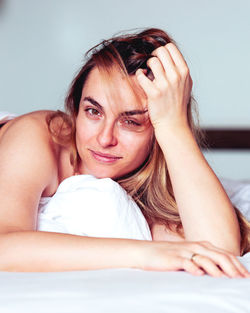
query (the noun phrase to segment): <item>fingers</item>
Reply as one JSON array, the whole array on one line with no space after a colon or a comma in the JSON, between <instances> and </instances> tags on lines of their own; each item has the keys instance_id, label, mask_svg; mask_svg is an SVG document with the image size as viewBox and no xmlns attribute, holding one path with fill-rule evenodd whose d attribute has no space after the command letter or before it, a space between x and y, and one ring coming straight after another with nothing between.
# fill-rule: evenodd
<instances>
[{"instance_id":1,"label":"fingers","mask_svg":"<svg viewBox=\"0 0 250 313\"><path fill-rule=\"evenodd\" d=\"M160 47L153 51L152 55L155 57L150 58L147 62L147 64L151 69L155 79L153 80L156 81L161 79L164 77L170 81L174 81L178 80L180 75L185 75L185 76L189 75L189 70L187 65L182 55L175 45L171 43ZM145 74L139 70L138 74Z\"/></svg>"},{"instance_id":2,"label":"fingers","mask_svg":"<svg viewBox=\"0 0 250 313\"><path fill-rule=\"evenodd\" d=\"M182 258L181 261L180 268L193 275L198 276L204 275L205 273L200 267L190 260L185 258Z\"/></svg>"},{"instance_id":3,"label":"fingers","mask_svg":"<svg viewBox=\"0 0 250 313\"><path fill-rule=\"evenodd\" d=\"M197 254L195 258L194 257L193 262L201 268L208 274L214 277L221 277L225 276L224 271L222 271L220 267L218 267L216 263L210 259L201 255L199 255Z\"/></svg>"},{"instance_id":4,"label":"fingers","mask_svg":"<svg viewBox=\"0 0 250 313\"><path fill-rule=\"evenodd\" d=\"M143 256L143 262L147 262L141 267L146 270L169 271L174 271L183 270L193 275L200 276L206 273L213 277L246 278L250 278L250 274L234 255L224 250L218 248L207 242L186 242L188 241L174 242L159 241L155 242L152 242L148 245L149 249L149 255L145 258Z\"/></svg>"},{"instance_id":5,"label":"fingers","mask_svg":"<svg viewBox=\"0 0 250 313\"><path fill-rule=\"evenodd\" d=\"M206 245L206 246L211 248L216 251L227 255L230 259L231 261L235 266L241 273L243 275L247 277L250 277L250 273L249 272L238 259L237 256L234 255L225 250L221 249L218 248L214 246L210 243L209 242L204 244Z\"/></svg>"},{"instance_id":6,"label":"fingers","mask_svg":"<svg viewBox=\"0 0 250 313\"><path fill-rule=\"evenodd\" d=\"M174 44L170 43L165 46L166 48L169 52L174 63L181 73L183 73L187 74L189 71L187 64L182 54L181 53Z\"/></svg>"},{"instance_id":7,"label":"fingers","mask_svg":"<svg viewBox=\"0 0 250 313\"><path fill-rule=\"evenodd\" d=\"M145 74L141 69L137 70L136 75L139 83L148 97L154 99L158 97L165 96L166 98L166 93L168 93L170 98L172 94L178 94L180 99L182 94L185 98L184 103L186 103L189 98L192 86L192 80L189 74L189 70L185 61L182 55L175 45L170 43L165 46L158 47L153 53L154 57L150 58L147 62L148 67L151 69L154 79L152 80L148 77ZM172 96L173 100L175 97Z\"/></svg>"},{"instance_id":8,"label":"fingers","mask_svg":"<svg viewBox=\"0 0 250 313\"><path fill-rule=\"evenodd\" d=\"M206 273L214 277L219 277L226 276L232 278L240 278L245 277L243 273L232 263L227 256L220 256L220 257L219 261L217 256L217 261L215 260L216 258L209 258L202 255L197 255L195 259L193 261L196 265L200 266Z\"/></svg>"},{"instance_id":9,"label":"fingers","mask_svg":"<svg viewBox=\"0 0 250 313\"><path fill-rule=\"evenodd\" d=\"M198 243L199 247L193 247L196 251L200 250L193 260L194 263L199 266L210 275L215 277L219 277L225 275L228 277L233 278L250 277L248 272L246 268L242 265L234 255L226 251L213 246L212 244L203 242L199 244Z\"/></svg>"},{"instance_id":10,"label":"fingers","mask_svg":"<svg viewBox=\"0 0 250 313\"><path fill-rule=\"evenodd\" d=\"M250 278L250 273L237 258L238 257L232 256L230 256L231 260L234 264L244 277L246 277Z\"/></svg>"},{"instance_id":11,"label":"fingers","mask_svg":"<svg viewBox=\"0 0 250 313\"><path fill-rule=\"evenodd\" d=\"M205 273L201 268L200 270L199 266L187 258L177 254L172 250L165 260L162 260L161 266L161 270L166 271L183 271L183 270L193 275L198 276L204 275Z\"/></svg>"},{"instance_id":12,"label":"fingers","mask_svg":"<svg viewBox=\"0 0 250 313\"><path fill-rule=\"evenodd\" d=\"M171 43L168 44L160 47L155 50L152 54L158 58L162 64L163 67L170 80L173 77L174 80L176 75L185 76L183 77L189 76L189 69L185 60L181 53L175 45Z\"/></svg>"},{"instance_id":13,"label":"fingers","mask_svg":"<svg viewBox=\"0 0 250 313\"><path fill-rule=\"evenodd\" d=\"M142 69L138 69L136 72L137 79L140 85L143 89L147 96L148 97L156 98L158 96L157 91L157 90L154 85L153 85L151 80L143 73Z\"/></svg>"},{"instance_id":14,"label":"fingers","mask_svg":"<svg viewBox=\"0 0 250 313\"><path fill-rule=\"evenodd\" d=\"M147 63L151 70L154 76L154 80L151 82L151 86L154 86L159 93L160 94L162 94L168 89L169 85L168 77L167 76L164 68L161 61L156 57L153 57L149 59ZM169 75L173 78L174 76L177 80L178 79L178 75L173 68L171 71L169 68L168 72L168 76Z\"/></svg>"},{"instance_id":15,"label":"fingers","mask_svg":"<svg viewBox=\"0 0 250 313\"><path fill-rule=\"evenodd\" d=\"M167 79L171 80L170 81L173 79L177 79L179 75L179 71L178 68L174 62L171 55L166 44L166 46L162 46L156 49L153 53L153 55L157 58L152 58L148 60L148 65L151 69L155 77L157 77L157 73L154 73L154 67L151 65L150 60L152 63L152 59L157 59L162 66L165 75Z\"/></svg>"},{"instance_id":16,"label":"fingers","mask_svg":"<svg viewBox=\"0 0 250 313\"><path fill-rule=\"evenodd\" d=\"M160 60L156 57L151 57L147 62L148 67L150 68L153 74L154 78L152 82L156 85L158 85L159 82L166 80L166 76L165 69L164 69L162 64Z\"/></svg>"}]
</instances>

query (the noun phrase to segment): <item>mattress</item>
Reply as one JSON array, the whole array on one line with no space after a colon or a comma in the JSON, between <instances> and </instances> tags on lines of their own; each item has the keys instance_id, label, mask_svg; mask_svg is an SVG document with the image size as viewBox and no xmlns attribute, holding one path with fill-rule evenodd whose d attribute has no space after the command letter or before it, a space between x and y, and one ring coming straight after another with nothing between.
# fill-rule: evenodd
<instances>
[{"instance_id":1,"label":"mattress","mask_svg":"<svg viewBox=\"0 0 250 313\"><path fill-rule=\"evenodd\" d=\"M49 312L58 313L98 313L102 312L113 313L159 313L163 312L176 313L195 313L199 312L208 313L250 313L250 279L239 278L235 279L225 278L214 278L207 275L201 277L193 276L185 272L157 272L132 269L106 269L104 270L46 273L14 273L0 272L0 313L45 313ZM250 271L250 252L239 259Z\"/></svg>"}]
</instances>

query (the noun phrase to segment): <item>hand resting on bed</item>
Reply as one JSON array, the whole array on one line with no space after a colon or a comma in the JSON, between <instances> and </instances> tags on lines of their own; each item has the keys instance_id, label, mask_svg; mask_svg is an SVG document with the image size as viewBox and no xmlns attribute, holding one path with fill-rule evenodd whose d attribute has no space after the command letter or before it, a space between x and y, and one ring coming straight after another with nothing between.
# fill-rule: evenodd
<instances>
[{"instance_id":1,"label":"hand resting on bed","mask_svg":"<svg viewBox=\"0 0 250 313\"><path fill-rule=\"evenodd\" d=\"M39 208L38 221L38 230L43 231L48 231L65 233L84 236L108 238L121 238L145 240L152 240L149 228L146 221L139 208L136 204L116 182L110 179L97 179L90 175L78 175L65 179L59 186L56 193L50 198L42 198ZM243 267L237 259L228 252L218 249L207 242L192 242L178 241L174 238L175 242L169 242L163 241L165 236L162 234L158 236L157 242L150 244L144 242L141 250L138 246L138 264L133 266L146 270L155 270L159 271L174 270L184 270L195 275L201 275L205 273L218 277L225 275L231 277L239 277L239 272L244 273ZM195 262L190 260L190 256L195 253Z\"/></svg>"}]
</instances>

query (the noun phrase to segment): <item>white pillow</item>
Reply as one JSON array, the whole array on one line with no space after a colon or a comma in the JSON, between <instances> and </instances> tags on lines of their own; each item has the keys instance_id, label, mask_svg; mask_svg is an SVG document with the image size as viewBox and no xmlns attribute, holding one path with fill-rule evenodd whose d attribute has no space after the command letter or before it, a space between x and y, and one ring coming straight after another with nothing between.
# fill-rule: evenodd
<instances>
[{"instance_id":1,"label":"white pillow","mask_svg":"<svg viewBox=\"0 0 250 313\"><path fill-rule=\"evenodd\" d=\"M66 179L61 183L53 197L49 198L42 198L39 206L38 223L37 229L41 231L50 231L67 233L86 236L99 237L111 237L137 239L151 240L151 234L147 223L139 208L130 196L123 190L119 184L108 178L102 179L98 179L90 175L77 175ZM250 220L250 182L237 181L223 178L220 178L222 183L233 204L237 207L248 220Z\"/></svg>"},{"instance_id":2,"label":"white pillow","mask_svg":"<svg viewBox=\"0 0 250 313\"><path fill-rule=\"evenodd\" d=\"M245 217L250 221L250 181L240 181L224 178L220 178L220 180L226 191L230 199L234 206L238 208Z\"/></svg>"},{"instance_id":3,"label":"white pillow","mask_svg":"<svg viewBox=\"0 0 250 313\"><path fill-rule=\"evenodd\" d=\"M38 225L37 229L41 231L49 231L60 232L93 237L106 237L123 238L143 240L152 240L150 230L145 218L137 205L133 200L118 183L108 178L98 179L90 175L77 175L65 179L59 186L55 194L50 198L42 198L39 206L38 221Z\"/></svg>"}]
</instances>

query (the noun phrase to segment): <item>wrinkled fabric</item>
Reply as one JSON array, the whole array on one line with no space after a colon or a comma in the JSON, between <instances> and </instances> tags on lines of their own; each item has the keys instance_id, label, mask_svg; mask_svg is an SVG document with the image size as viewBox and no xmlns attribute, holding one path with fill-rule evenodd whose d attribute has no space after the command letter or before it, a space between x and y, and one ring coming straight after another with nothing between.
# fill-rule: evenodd
<instances>
[{"instance_id":1,"label":"wrinkled fabric","mask_svg":"<svg viewBox=\"0 0 250 313\"><path fill-rule=\"evenodd\" d=\"M102 270L92 270L46 273L24 273L0 272L0 312L7 313L81 313L85 312L92 313L197 313L250 313L250 279L235 278L231 279L226 277L216 278L207 275L195 276L183 271L166 272L150 271L145 271L137 269L104 269ZM250 252L243 257L238 258L250 271Z\"/></svg>"},{"instance_id":2,"label":"wrinkled fabric","mask_svg":"<svg viewBox=\"0 0 250 313\"><path fill-rule=\"evenodd\" d=\"M93 237L106 237L151 240L151 235L149 227L140 209L134 201L118 183L109 178L98 179L90 175L77 175L65 179L59 186L55 194L50 198L42 198L39 205L38 224L38 230L60 232Z\"/></svg>"},{"instance_id":3,"label":"wrinkled fabric","mask_svg":"<svg viewBox=\"0 0 250 313\"><path fill-rule=\"evenodd\" d=\"M233 205L238 208L248 221L250 221L250 180L248 181L241 181L223 178L220 178L221 182L225 189Z\"/></svg>"}]
</instances>

